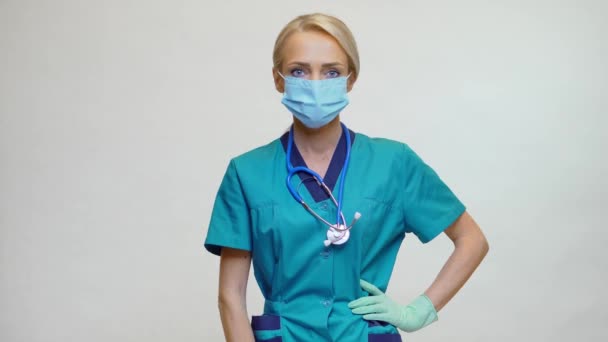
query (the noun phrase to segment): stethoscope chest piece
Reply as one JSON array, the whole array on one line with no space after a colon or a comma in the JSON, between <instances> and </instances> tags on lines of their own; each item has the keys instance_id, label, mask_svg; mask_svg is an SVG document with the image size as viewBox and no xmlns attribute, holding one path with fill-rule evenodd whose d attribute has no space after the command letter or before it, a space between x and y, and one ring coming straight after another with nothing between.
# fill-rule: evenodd
<instances>
[{"instance_id":1,"label":"stethoscope chest piece","mask_svg":"<svg viewBox=\"0 0 608 342\"><path fill-rule=\"evenodd\" d=\"M325 248L332 244L337 245L343 244L349 240L350 234L350 229L343 225L339 225L341 229L336 229L335 225L332 225L332 227L328 229L326 234L327 238L324 242Z\"/></svg>"}]
</instances>

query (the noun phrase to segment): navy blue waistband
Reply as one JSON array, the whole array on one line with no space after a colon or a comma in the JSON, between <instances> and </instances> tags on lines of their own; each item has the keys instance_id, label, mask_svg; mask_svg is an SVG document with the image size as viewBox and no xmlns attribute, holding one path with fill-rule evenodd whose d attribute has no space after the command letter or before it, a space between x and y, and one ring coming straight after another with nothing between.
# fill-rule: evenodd
<instances>
[{"instance_id":1,"label":"navy blue waistband","mask_svg":"<svg viewBox=\"0 0 608 342\"><path fill-rule=\"evenodd\" d=\"M252 316L252 320L251 325L253 330L258 331L276 330L281 329L281 321L279 315L264 314L259 316ZM401 334L393 334L386 333L382 334L368 334L368 342L402 342ZM369 327L380 326L387 326L389 323L382 321L372 320L374 321L367 321ZM282 342L282 337L278 336L264 341L269 342Z\"/></svg>"},{"instance_id":2,"label":"navy blue waistband","mask_svg":"<svg viewBox=\"0 0 608 342\"><path fill-rule=\"evenodd\" d=\"M273 330L280 329L280 316L276 315L271 315L265 314L267 315L252 316L252 320L251 324L254 330ZM379 326L388 326L388 322L373 320L368 322L368 327Z\"/></svg>"},{"instance_id":3,"label":"navy blue waistband","mask_svg":"<svg viewBox=\"0 0 608 342\"><path fill-rule=\"evenodd\" d=\"M266 314L264 315L256 316L252 316L252 320L251 325L254 330L275 330L280 329L280 316L276 315L270 315Z\"/></svg>"}]
</instances>

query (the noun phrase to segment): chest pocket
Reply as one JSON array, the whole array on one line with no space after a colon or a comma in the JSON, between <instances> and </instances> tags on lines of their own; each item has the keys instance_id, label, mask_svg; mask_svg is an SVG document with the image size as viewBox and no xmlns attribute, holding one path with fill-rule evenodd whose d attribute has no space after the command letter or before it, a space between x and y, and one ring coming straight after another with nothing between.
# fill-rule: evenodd
<instances>
[{"instance_id":1,"label":"chest pocket","mask_svg":"<svg viewBox=\"0 0 608 342\"><path fill-rule=\"evenodd\" d=\"M357 230L359 234L363 234L362 240L364 251L377 245L383 245L377 242L390 241L398 239L404 236L404 228L400 211L390 203L379 199L368 197L364 197L357 202L356 206L349 209L353 212L358 211L361 213L361 217L354 227L353 232Z\"/></svg>"}]
</instances>

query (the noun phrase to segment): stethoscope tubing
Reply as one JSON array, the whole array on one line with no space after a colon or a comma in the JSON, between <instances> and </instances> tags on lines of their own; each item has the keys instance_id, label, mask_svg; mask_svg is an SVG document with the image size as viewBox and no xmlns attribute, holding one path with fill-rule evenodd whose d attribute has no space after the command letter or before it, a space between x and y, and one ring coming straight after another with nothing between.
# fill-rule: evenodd
<instances>
[{"instance_id":1,"label":"stethoscope tubing","mask_svg":"<svg viewBox=\"0 0 608 342\"><path fill-rule=\"evenodd\" d=\"M293 124L290 129L286 154L288 175L286 179L287 188L296 201L297 201L308 211L315 217L323 222L328 226L340 231L349 230L352 226L346 226L346 221L342 211L343 193L346 175L346 171L349 165L351 145L350 133L342 122L341 125L346 137L346 152L345 161L341 173L337 201L330 190L327 186L320 175L307 167L301 166L294 167L291 161L291 157L293 145ZM319 215L306 203L298 192L291 183L293 176L299 172L303 172L313 177L329 196L337 208L336 224L330 223Z\"/></svg>"}]
</instances>

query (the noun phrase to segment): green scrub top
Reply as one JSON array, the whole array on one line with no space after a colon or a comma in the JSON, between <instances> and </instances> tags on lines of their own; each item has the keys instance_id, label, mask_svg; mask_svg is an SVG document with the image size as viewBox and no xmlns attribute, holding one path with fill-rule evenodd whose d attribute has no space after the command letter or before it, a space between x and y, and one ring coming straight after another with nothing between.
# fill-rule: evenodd
<instances>
[{"instance_id":1,"label":"green scrub top","mask_svg":"<svg viewBox=\"0 0 608 342\"><path fill-rule=\"evenodd\" d=\"M359 279L365 279L385 292L392 273L398 250L407 233L414 233L423 244L429 242L447 228L465 211L465 207L431 167L424 162L407 144L383 138L373 138L351 131L354 138L344 188L343 211L348 224L358 210L362 216L351 230L349 239L345 244L324 246L328 227L309 213L291 195L286 186L287 169L285 148L279 139L234 158L230 162L217 194L204 246L211 253L219 255L223 246L251 252L255 278L265 299L263 314L252 316L252 328L257 341L287 342L298 341L401 341L398 329L384 322L364 320L361 315L353 314L347 305L351 301L369 294L360 288ZM330 198L316 202L306 186L301 186L300 194L313 210L330 222L335 222L337 209ZM293 177L293 184L296 188L301 179ZM332 191L337 199L338 185ZM340 170L344 159L338 162Z\"/></svg>"}]
</instances>

